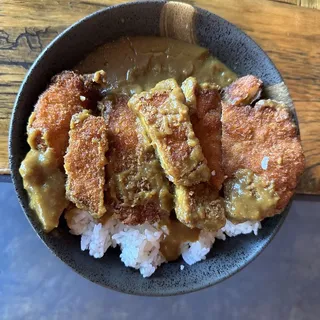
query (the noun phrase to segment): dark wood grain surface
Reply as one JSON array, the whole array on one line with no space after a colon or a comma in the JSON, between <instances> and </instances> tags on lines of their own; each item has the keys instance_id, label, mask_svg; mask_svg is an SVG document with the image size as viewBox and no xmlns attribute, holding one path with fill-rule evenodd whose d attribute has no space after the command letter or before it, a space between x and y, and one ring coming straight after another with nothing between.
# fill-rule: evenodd
<instances>
[{"instance_id":1,"label":"dark wood grain surface","mask_svg":"<svg viewBox=\"0 0 320 320\"><path fill-rule=\"evenodd\" d=\"M320 73L320 11L308 8L320 8L320 0L281 0L276 2L267 0L223 0L200 0L187 2L200 6L219 15L240 27L256 41L269 55L278 67L284 78L294 100L300 123L302 141L307 161L307 167L299 188L299 193L312 194L320 194ZM24 1L12 0L2 0L0 4L0 173L9 175L7 144L9 123L14 100L20 85L29 67L45 46L57 35L68 26L88 14L107 6L122 2L118 0L55 1L43 0Z\"/></svg>"}]
</instances>

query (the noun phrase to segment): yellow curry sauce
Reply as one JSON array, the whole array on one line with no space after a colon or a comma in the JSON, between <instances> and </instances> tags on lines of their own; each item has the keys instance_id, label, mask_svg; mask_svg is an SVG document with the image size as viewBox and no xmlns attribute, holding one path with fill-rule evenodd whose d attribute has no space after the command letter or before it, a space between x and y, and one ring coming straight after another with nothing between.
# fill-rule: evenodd
<instances>
[{"instance_id":1,"label":"yellow curry sauce","mask_svg":"<svg viewBox=\"0 0 320 320\"><path fill-rule=\"evenodd\" d=\"M235 74L216 58L211 56L208 50L199 46L168 38L156 37L144 37L126 37L104 45L100 47L86 57L75 69L83 73L92 73L98 70L103 69L106 73L106 79L105 88L106 92L124 93L130 95L152 89L158 82L170 78L174 78L180 86L184 80L190 76L196 77L199 83L208 82L213 82L222 87L226 86L232 82L238 77Z\"/></svg>"},{"instance_id":2,"label":"yellow curry sauce","mask_svg":"<svg viewBox=\"0 0 320 320\"><path fill-rule=\"evenodd\" d=\"M188 242L194 242L198 240L200 232L200 229L196 228L192 229L186 226L177 220L171 220L167 219L167 220L161 222L161 225L166 226L169 234L162 240L160 247L160 251L167 261L172 261L177 260L181 253L181 247L183 243Z\"/></svg>"},{"instance_id":3,"label":"yellow curry sauce","mask_svg":"<svg viewBox=\"0 0 320 320\"><path fill-rule=\"evenodd\" d=\"M275 187L273 182L267 181L262 177L254 173L248 169L241 169L235 172L234 178L228 180L225 184L225 189L228 190L225 200L226 207L226 211L228 219L236 223L243 222L249 220L257 221L269 216L269 212L273 213L279 198L278 194L275 191Z\"/></svg>"},{"instance_id":4,"label":"yellow curry sauce","mask_svg":"<svg viewBox=\"0 0 320 320\"><path fill-rule=\"evenodd\" d=\"M30 150L21 164L19 171L23 179L23 184L28 193L30 201L30 207L35 210L43 226L44 230L48 232L58 226L60 215L67 206L69 202L65 196L65 174L58 168L55 154L51 148L47 148L47 151Z\"/></svg>"}]
</instances>

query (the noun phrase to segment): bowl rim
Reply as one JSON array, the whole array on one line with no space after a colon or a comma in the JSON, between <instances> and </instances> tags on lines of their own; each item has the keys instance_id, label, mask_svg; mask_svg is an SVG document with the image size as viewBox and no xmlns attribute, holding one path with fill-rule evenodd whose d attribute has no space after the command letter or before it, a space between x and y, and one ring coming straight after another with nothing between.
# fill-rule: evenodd
<instances>
[{"instance_id":1,"label":"bowl rim","mask_svg":"<svg viewBox=\"0 0 320 320\"><path fill-rule=\"evenodd\" d=\"M158 0L140 0L138 1L126 2L109 6L98 10L86 16L75 22L65 29L52 40L42 51L34 61L23 79L15 100L11 116L9 131L9 142L8 146L11 177L19 203L26 218L34 231L48 249L66 265L75 272L84 278L103 287L127 294L141 296L151 296L155 297L179 295L199 291L217 284L229 278L237 273L247 266L260 255L269 244L278 232L287 216L292 202L292 198L281 214L281 218L270 233L270 235L263 245L250 257L245 260L236 270L230 272L216 280L208 281L207 285L202 285L184 290L179 289L175 292L169 293L156 292L145 294L142 292L131 292L119 289L115 286L102 284L92 279L86 274L73 267L55 251L51 244L47 243L43 237L39 233L36 226L29 218L20 198L21 195L18 186L17 175L20 173L13 167L13 142L15 139L13 132L15 119L18 112L18 107L20 98L24 91L25 86L38 64L45 56L48 50L55 46L58 40L66 36L71 30L103 13L120 7L137 6L153 3L156 4L164 4L170 1ZM234 24L212 12L194 5L192 5L199 13L216 16L228 23L239 32L243 34L253 42L265 55L265 57L274 68L283 83L285 83L279 71L265 51L246 33ZM299 126L295 108L292 109L293 116L297 124L298 133L299 135ZM185 4L186 2L176 1L174 2ZM292 101L290 94L289 99Z\"/></svg>"}]
</instances>

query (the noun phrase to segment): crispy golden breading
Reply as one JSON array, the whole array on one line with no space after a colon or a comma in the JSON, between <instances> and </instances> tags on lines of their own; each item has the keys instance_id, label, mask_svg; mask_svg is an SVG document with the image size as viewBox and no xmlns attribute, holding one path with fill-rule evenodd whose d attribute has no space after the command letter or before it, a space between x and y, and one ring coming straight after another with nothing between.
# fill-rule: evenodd
<instances>
[{"instance_id":1,"label":"crispy golden breading","mask_svg":"<svg viewBox=\"0 0 320 320\"><path fill-rule=\"evenodd\" d=\"M136 166L138 160L139 144L138 135L136 130L137 128L136 117L134 113L128 108L127 103L129 99L126 95L120 95L115 97L114 96L114 101L105 99L103 103L105 107L104 114L103 114L108 124L109 149L108 156L108 168L112 169L112 172L117 174Z\"/></svg>"},{"instance_id":2,"label":"crispy golden breading","mask_svg":"<svg viewBox=\"0 0 320 320\"><path fill-rule=\"evenodd\" d=\"M229 104L236 106L241 106L248 105L255 101L259 99L261 94L263 84L261 80L252 75L248 75L238 79L231 84L223 90L223 100Z\"/></svg>"},{"instance_id":3,"label":"crispy golden breading","mask_svg":"<svg viewBox=\"0 0 320 320\"><path fill-rule=\"evenodd\" d=\"M218 192L211 186L207 183L201 183L191 187L176 186L175 195L175 208L176 216L180 222L191 228L197 228L212 231L216 231L223 227L226 223L224 203L222 198L219 198Z\"/></svg>"},{"instance_id":4,"label":"crispy golden breading","mask_svg":"<svg viewBox=\"0 0 320 320\"><path fill-rule=\"evenodd\" d=\"M115 212L116 216L126 224L141 224L145 222L153 223L163 218L168 216L172 208L172 197L169 191L169 184L159 163L155 156L154 150L141 125L132 110L128 108L127 104L129 97L122 95L114 97L113 101L109 100L104 100L104 116L108 124L108 136L110 147L108 153L108 164L107 168L108 178L108 208Z\"/></svg>"},{"instance_id":5,"label":"crispy golden breading","mask_svg":"<svg viewBox=\"0 0 320 320\"><path fill-rule=\"evenodd\" d=\"M142 205L137 205L133 207L128 206L118 203L114 202L108 205L108 209L112 210L117 218L125 224L130 225L139 225L147 222L152 224L161 220L169 216L168 212L161 210L159 204L155 199L151 199L151 200Z\"/></svg>"},{"instance_id":6,"label":"crispy golden breading","mask_svg":"<svg viewBox=\"0 0 320 320\"><path fill-rule=\"evenodd\" d=\"M53 148L57 158L59 165L63 166L63 159L68 143L68 135L70 122L72 115L81 111L85 108L90 108L94 107L98 98L98 94L91 82L84 80L82 76L70 71L65 71L54 77L51 84L48 88L39 98L34 111L30 117L27 130L28 136L28 142L31 148L44 151L48 147Z\"/></svg>"},{"instance_id":7,"label":"crispy golden breading","mask_svg":"<svg viewBox=\"0 0 320 320\"><path fill-rule=\"evenodd\" d=\"M107 136L107 129L106 124L103 118L92 116L86 109L83 112L73 115L70 125L69 140L69 144L65 158L65 162L64 167L67 175L66 192L67 198L74 203L80 209L88 210L94 218L100 218L106 211L104 203L105 168L106 162L106 158L105 154L108 149Z\"/></svg>"},{"instance_id":8,"label":"crispy golden breading","mask_svg":"<svg viewBox=\"0 0 320 320\"><path fill-rule=\"evenodd\" d=\"M207 165L198 139L195 135L191 124L189 115L188 108L184 103L185 99L181 89L173 78L160 82L152 89L148 92L144 92L135 95L129 100L128 105L137 115L140 119L157 152L162 167L170 180L177 184L189 186L199 183L203 181L208 181L210 177L210 171Z\"/></svg>"},{"instance_id":9,"label":"crispy golden breading","mask_svg":"<svg viewBox=\"0 0 320 320\"><path fill-rule=\"evenodd\" d=\"M223 165L225 173L231 179L238 169L249 169L261 176L270 183L274 183L275 190L280 199L277 203L274 214L280 212L287 204L293 194L300 176L304 169L304 156L296 126L293 122L289 109L282 104L269 100L260 100L254 107L248 106L235 106L222 102L222 121L223 133L222 137ZM268 212L268 216L272 215Z\"/></svg>"},{"instance_id":10,"label":"crispy golden breading","mask_svg":"<svg viewBox=\"0 0 320 320\"><path fill-rule=\"evenodd\" d=\"M207 161L207 164L211 172L210 182L217 190L221 189L224 178L224 173L222 169L221 130L221 99L218 86L213 84L205 84L199 85L194 77L190 77L185 80L182 85L182 89L185 95L187 103L190 109L192 126L196 136L199 140L204 155Z\"/></svg>"},{"instance_id":11,"label":"crispy golden breading","mask_svg":"<svg viewBox=\"0 0 320 320\"><path fill-rule=\"evenodd\" d=\"M188 106L189 110L189 114L190 116L196 114L197 110L197 98L196 93L199 89L199 83L198 83L196 78L194 77L188 77L187 79L182 82L181 88L183 93L185 97L185 104Z\"/></svg>"}]
</instances>

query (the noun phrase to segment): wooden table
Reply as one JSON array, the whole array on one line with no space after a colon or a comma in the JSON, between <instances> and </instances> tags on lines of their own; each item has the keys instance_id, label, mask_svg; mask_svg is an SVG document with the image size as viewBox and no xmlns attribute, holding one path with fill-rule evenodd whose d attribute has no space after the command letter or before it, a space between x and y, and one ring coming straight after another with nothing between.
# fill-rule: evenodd
<instances>
[{"instance_id":1,"label":"wooden table","mask_svg":"<svg viewBox=\"0 0 320 320\"><path fill-rule=\"evenodd\" d=\"M299 119L303 146L307 161L307 167L299 188L299 193L310 194L320 194L320 9L320 0L284 0L275 2L267 0L202 0L192 1L188 0L184 2L192 3L211 11L237 25L261 45L278 67L288 86L295 103ZM1 0L0 9L0 174L9 174L7 145L9 122L15 97L22 81L29 67L45 46L57 35L72 23L93 12L107 6L122 2L121 0L91 0L77 1L31 0L27 1L11 0Z\"/></svg>"}]
</instances>

